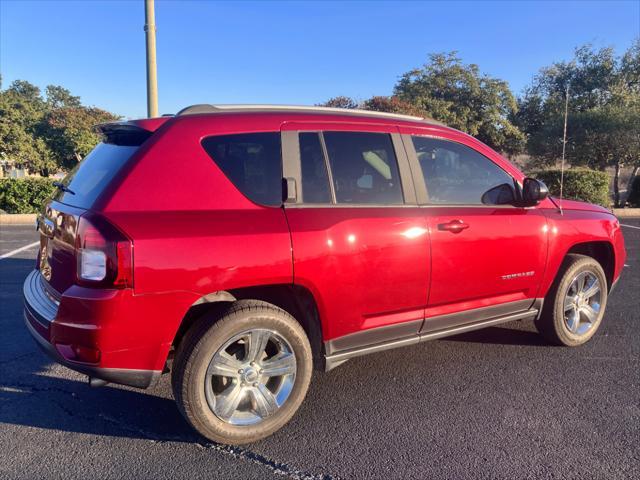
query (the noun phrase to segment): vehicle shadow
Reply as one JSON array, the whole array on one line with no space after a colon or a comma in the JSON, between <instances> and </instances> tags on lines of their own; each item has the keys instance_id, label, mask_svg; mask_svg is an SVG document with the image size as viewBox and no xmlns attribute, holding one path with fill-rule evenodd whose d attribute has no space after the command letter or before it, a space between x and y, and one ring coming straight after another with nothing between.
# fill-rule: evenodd
<instances>
[{"instance_id":1,"label":"vehicle shadow","mask_svg":"<svg viewBox=\"0 0 640 480\"><path fill-rule=\"evenodd\" d=\"M22 283L35 264L33 260L20 258L5 258L0 261L0 303L2 312L0 316L0 404L0 424L20 425L62 431L168 441L193 442L204 441L189 426L179 412L171 396L167 378L162 378L158 385L146 390L139 390L112 385L94 389L88 386L85 376L66 369L53 363L38 347L25 327L22 312Z\"/></svg>"},{"instance_id":2,"label":"vehicle shadow","mask_svg":"<svg viewBox=\"0 0 640 480\"><path fill-rule=\"evenodd\" d=\"M443 338L442 341L448 341L502 345L535 346L544 346L548 348L549 344L534 328L531 330L525 330L518 328L512 328L506 327L489 327L482 329L449 337Z\"/></svg>"},{"instance_id":3,"label":"vehicle shadow","mask_svg":"<svg viewBox=\"0 0 640 480\"><path fill-rule=\"evenodd\" d=\"M19 425L60 431L164 441L193 442L203 441L188 425L179 412L172 398L159 395L153 390L135 390L124 387L108 385L100 388L90 388L79 374L63 371L64 376L78 377L78 380L54 376L59 371L51 372L51 365L43 353L38 350L27 361L5 362L0 368L0 423ZM9 367L13 372L7 373Z\"/></svg>"},{"instance_id":4,"label":"vehicle shadow","mask_svg":"<svg viewBox=\"0 0 640 480\"><path fill-rule=\"evenodd\" d=\"M139 390L110 385L95 389L89 387L82 376L52 363L44 353L40 351L24 326L22 314L22 282L33 266L33 260L15 259L4 259L0 265L0 296L3 306L3 313L0 317L0 331L4 332L0 340L0 347L7 346L0 357L0 423L61 431L161 441L188 442L204 442L203 438L194 432L180 414L171 395L167 376L163 376L157 385L147 390ZM546 345L535 332L522 330L517 323L514 328L495 327L450 337L446 341L514 345ZM321 376L308 394L314 407L304 407L311 416L332 414L322 391L337 391L346 371L342 374ZM370 362L384 362L383 358L368 358ZM416 375L422 367L416 362ZM363 364L354 364L357 369ZM402 356L398 352L398 362Z\"/></svg>"}]
</instances>

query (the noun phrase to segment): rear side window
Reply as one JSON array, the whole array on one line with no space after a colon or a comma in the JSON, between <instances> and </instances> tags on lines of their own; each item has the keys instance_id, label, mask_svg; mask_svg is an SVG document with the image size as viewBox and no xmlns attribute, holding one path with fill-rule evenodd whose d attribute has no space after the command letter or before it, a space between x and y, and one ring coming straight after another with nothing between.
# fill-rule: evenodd
<instances>
[{"instance_id":1,"label":"rear side window","mask_svg":"<svg viewBox=\"0 0 640 480\"><path fill-rule=\"evenodd\" d=\"M202 142L204 149L233 184L247 197L255 203L272 206L279 206L282 202L282 166L280 132L268 132L207 137Z\"/></svg>"},{"instance_id":2,"label":"rear side window","mask_svg":"<svg viewBox=\"0 0 640 480\"><path fill-rule=\"evenodd\" d=\"M302 192L303 202L308 203L331 203L331 195L326 164L320 140L318 133L300 133L299 137L301 168Z\"/></svg>"},{"instance_id":3,"label":"rear side window","mask_svg":"<svg viewBox=\"0 0 640 480\"><path fill-rule=\"evenodd\" d=\"M506 184L514 187L513 178L492 161L483 155L472 149L459 143L427 137L413 136L412 139L422 171L426 185L430 204L461 205L481 205L483 194L496 186Z\"/></svg>"},{"instance_id":4,"label":"rear side window","mask_svg":"<svg viewBox=\"0 0 640 480\"><path fill-rule=\"evenodd\" d=\"M357 132L324 132L323 134L327 150L334 186L337 203L368 204L395 205L404 203L397 161L395 155L390 134Z\"/></svg>"},{"instance_id":5,"label":"rear side window","mask_svg":"<svg viewBox=\"0 0 640 480\"><path fill-rule=\"evenodd\" d=\"M68 192L58 191L54 199L68 205L83 208L91 208L98 197L117 174L126 162L137 150L139 146L124 146L105 143L100 143L68 174L62 182L68 188Z\"/></svg>"}]
</instances>

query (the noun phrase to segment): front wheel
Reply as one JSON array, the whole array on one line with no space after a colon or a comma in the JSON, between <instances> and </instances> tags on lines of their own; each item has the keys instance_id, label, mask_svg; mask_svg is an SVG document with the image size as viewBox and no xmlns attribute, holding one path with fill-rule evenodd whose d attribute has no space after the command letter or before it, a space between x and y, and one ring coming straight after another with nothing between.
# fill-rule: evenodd
<instances>
[{"instance_id":1,"label":"front wheel","mask_svg":"<svg viewBox=\"0 0 640 480\"><path fill-rule=\"evenodd\" d=\"M608 290L606 276L601 266L594 258L583 255L569 254L566 258L556 279L545 299L543 309L540 317L536 323L538 331L552 343L567 346L576 346L584 344L595 334L601 323L604 315L608 296Z\"/></svg>"},{"instance_id":2,"label":"front wheel","mask_svg":"<svg viewBox=\"0 0 640 480\"><path fill-rule=\"evenodd\" d=\"M268 303L250 300L241 300L233 304L218 321L205 318L187 333L177 353L172 374L172 387L178 407L189 423L200 433L209 439L220 443L239 444L254 442L271 434L287 423L303 401L309 386L312 370L312 356L309 342L301 325L286 312Z\"/></svg>"}]
</instances>

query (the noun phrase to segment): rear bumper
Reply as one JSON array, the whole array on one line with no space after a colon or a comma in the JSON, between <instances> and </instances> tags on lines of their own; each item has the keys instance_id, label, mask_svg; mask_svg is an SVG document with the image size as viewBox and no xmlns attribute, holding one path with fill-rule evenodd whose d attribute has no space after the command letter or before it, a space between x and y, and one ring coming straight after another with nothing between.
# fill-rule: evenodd
<instances>
[{"instance_id":1,"label":"rear bumper","mask_svg":"<svg viewBox=\"0 0 640 480\"><path fill-rule=\"evenodd\" d=\"M117 369L113 368L104 368L72 362L66 359L57 351L55 347L40 335L32 325L28 315L25 310L25 323L29 331L39 347L50 357L58 363L68 368L83 374L110 382L141 388L147 388L158 378L161 372L148 370Z\"/></svg>"},{"instance_id":2,"label":"rear bumper","mask_svg":"<svg viewBox=\"0 0 640 480\"><path fill-rule=\"evenodd\" d=\"M57 362L75 371L110 382L142 388L148 388L161 374L160 370L113 368L103 365L102 359L94 364L84 362L74 361L66 357L61 351L69 355L73 351L72 346L78 345L84 348L93 348L100 352L99 332L103 330L100 326L89 323L83 323L73 324L66 321L59 321L58 317L64 297L60 302L48 293L41 275L39 271L33 270L26 279L23 286L24 308L24 319L28 330L40 348ZM92 299L83 299L84 306L91 303Z\"/></svg>"}]
</instances>

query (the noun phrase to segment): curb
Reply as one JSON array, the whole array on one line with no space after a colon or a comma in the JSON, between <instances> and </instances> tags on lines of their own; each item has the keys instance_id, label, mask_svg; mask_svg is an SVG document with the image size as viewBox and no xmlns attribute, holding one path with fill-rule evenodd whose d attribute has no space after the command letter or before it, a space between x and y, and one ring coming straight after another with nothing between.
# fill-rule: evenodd
<instances>
[{"instance_id":1,"label":"curb","mask_svg":"<svg viewBox=\"0 0 640 480\"><path fill-rule=\"evenodd\" d=\"M37 214L0 214L0 225L35 225Z\"/></svg>"},{"instance_id":2,"label":"curb","mask_svg":"<svg viewBox=\"0 0 640 480\"><path fill-rule=\"evenodd\" d=\"M613 209L613 214L617 216L618 217L625 217L623 218L632 217L640 217L640 208L626 208L622 209Z\"/></svg>"}]
</instances>

